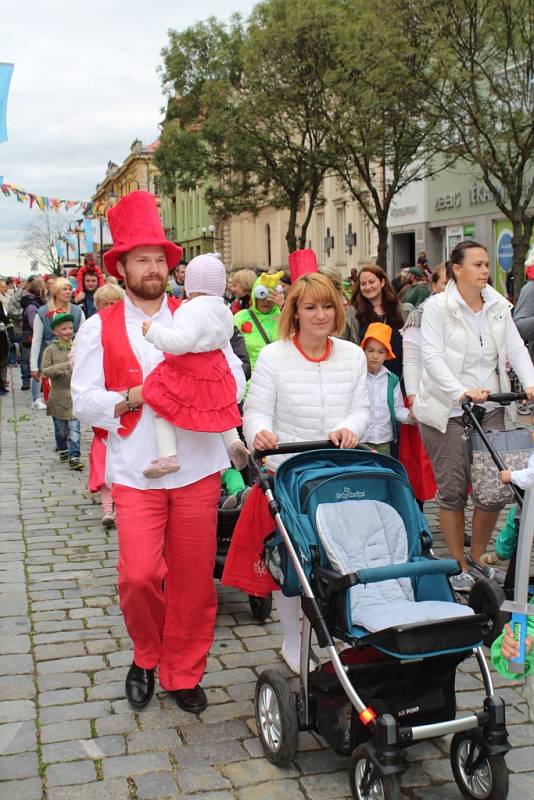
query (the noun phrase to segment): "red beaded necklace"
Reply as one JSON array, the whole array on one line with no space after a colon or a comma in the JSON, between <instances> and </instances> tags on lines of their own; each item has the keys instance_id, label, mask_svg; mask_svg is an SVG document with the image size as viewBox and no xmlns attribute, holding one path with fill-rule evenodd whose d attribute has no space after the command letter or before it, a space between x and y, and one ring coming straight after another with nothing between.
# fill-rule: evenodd
<instances>
[{"instance_id":1,"label":"red beaded necklace","mask_svg":"<svg viewBox=\"0 0 534 800\"><path fill-rule=\"evenodd\" d=\"M325 349L322 355L318 357L313 357L306 353L303 349L299 341L298 334L295 334L293 338L293 342L295 346L301 355L307 360L314 363L318 363L324 361L329 357L331 349L331 342L330 338L327 338Z\"/></svg>"}]
</instances>

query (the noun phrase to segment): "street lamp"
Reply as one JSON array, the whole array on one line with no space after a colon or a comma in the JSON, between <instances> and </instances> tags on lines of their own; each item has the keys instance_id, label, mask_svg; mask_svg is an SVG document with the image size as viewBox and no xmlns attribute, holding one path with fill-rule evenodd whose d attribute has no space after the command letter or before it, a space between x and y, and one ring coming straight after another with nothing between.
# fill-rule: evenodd
<instances>
[{"instance_id":1,"label":"street lamp","mask_svg":"<svg viewBox=\"0 0 534 800\"><path fill-rule=\"evenodd\" d=\"M80 220L76 220L76 223L73 228L69 229L69 232L75 234L77 239L77 255L78 267L82 266L81 265L81 254L80 235L84 232L83 223L83 219L78 219Z\"/></svg>"},{"instance_id":2,"label":"street lamp","mask_svg":"<svg viewBox=\"0 0 534 800\"><path fill-rule=\"evenodd\" d=\"M211 241L211 248L214 252L214 243L217 239L215 236L216 227L212 223L207 227L205 226L201 228L202 238L205 242L207 240Z\"/></svg>"}]
</instances>

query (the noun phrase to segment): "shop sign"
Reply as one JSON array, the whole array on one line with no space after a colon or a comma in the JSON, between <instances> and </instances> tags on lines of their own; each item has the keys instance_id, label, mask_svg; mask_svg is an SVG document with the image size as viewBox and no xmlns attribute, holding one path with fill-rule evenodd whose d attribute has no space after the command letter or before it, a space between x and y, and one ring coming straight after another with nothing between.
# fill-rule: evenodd
<instances>
[{"instance_id":1,"label":"shop sign","mask_svg":"<svg viewBox=\"0 0 534 800\"><path fill-rule=\"evenodd\" d=\"M408 216L417 213L418 207L417 205L412 205L398 208L393 206L390 210L390 216L395 217Z\"/></svg>"},{"instance_id":2,"label":"shop sign","mask_svg":"<svg viewBox=\"0 0 534 800\"><path fill-rule=\"evenodd\" d=\"M462 204L461 192L456 192L443 195L436 197L435 204L435 210L444 210L449 209L460 208Z\"/></svg>"},{"instance_id":3,"label":"shop sign","mask_svg":"<svg viewBox=\"0 0 534 800\"><path fill-rule=\"evenodd\" d=\"M511 270L513 263L513 256L512 233L507 229L503 229L498 237L497 246L497 263L504 272L508 272Z\"/></svg>"},{"instance_id":4,"label":"shop sign","mask_svg":"<svg viewBox=\"0 0 534 800\"><path fill-rule=\"evenodd\" d=\"M483 182L474 182L469 190L469 201L471 205L481 205L493 201L493 197L488 187Z\"/></svg>"}]
</instances>

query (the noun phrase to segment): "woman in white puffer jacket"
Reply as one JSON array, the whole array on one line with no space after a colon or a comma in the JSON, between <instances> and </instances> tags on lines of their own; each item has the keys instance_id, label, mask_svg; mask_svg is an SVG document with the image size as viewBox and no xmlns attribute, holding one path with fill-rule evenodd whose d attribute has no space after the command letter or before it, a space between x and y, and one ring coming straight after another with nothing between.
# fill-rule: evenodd
<instances>
[{"instance_id":1,"label":"woman in white puffer jacket","mask_svg":"<svg viewBox=\"0 0 534 800\"><path fill-rule=\"evenodd\" d=\"M333 283L323 275L315 273L300 277L292 286L280 317L278 341L266 346L259 355L250 383L244 409L243 430L248 446L258 450L275 448L281 443L329 439L340 448L354 448L368 427L370 416L366 385L367 366L364 352L352 343L336 338L344 329L345 317L341 299ZM286 598L277 592L275 597L284 633L282 655L292 670L298 673L300 638L298 623L299 598ZM268 466L273 470L285 459L281 455L268 458Z\"/></svg>"}]
</instances>

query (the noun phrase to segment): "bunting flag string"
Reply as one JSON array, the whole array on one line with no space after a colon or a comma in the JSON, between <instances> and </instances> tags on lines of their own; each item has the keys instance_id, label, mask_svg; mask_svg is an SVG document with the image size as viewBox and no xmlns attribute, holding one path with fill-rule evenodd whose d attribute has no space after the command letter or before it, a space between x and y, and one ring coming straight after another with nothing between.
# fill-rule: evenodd
<instances>
[{"instance_id":1,"label":"bunting flag string","mask_svg":"<svg viewBox=\"0 0 534 800\"><path fill-rule=\"evenodd\" d=\"M7 197L14 196L21 203L28 203L31 208L36 207L42 211L48 211L71 210L75 212L80 212L85 216L104 215L107 208L107 203L103 202L97 203L90 201L66 200L45 196L35 193L26 191L14 185L5 183L0 183L0 191Z\"/></svg>"}]
</instances>

